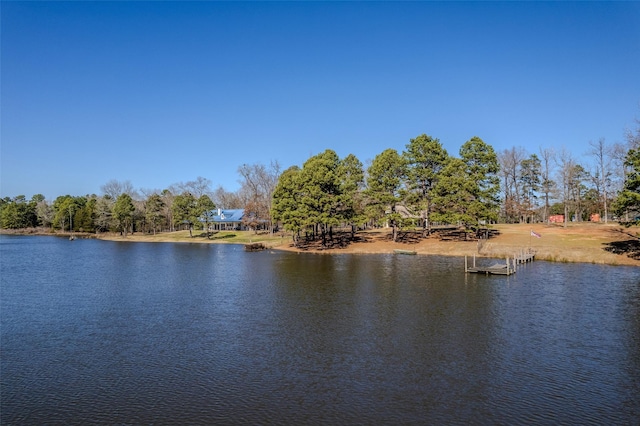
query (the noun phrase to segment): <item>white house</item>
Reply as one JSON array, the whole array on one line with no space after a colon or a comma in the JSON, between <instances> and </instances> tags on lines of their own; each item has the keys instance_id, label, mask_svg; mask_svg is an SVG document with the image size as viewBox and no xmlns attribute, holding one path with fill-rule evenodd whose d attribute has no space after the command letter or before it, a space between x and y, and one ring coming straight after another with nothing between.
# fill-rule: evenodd
<instances>
[{"instance_id":1,"label":"white house","mask_svg":"<svg viewBox=\"0 0 640 426\"><path fill-rule=\"evenodd\" d=\"M244 215L244 209L216 209L209 225L211 230L244 230L245 228L242 222Z\"/></svg>"}]
</instances>

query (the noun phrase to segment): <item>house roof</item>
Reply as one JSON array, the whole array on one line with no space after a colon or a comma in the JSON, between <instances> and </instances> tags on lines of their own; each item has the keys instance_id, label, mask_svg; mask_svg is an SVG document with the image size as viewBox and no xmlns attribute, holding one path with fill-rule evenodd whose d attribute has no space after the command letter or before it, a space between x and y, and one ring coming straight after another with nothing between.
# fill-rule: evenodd
<instances>
[{"instance_id":1,"label":"house roof","mask_svg":"<svg viewBox=\"0 0 640 426\"><path fill-rule=\"evenodd\" d=\"M241 222L244 215L244 209L218 209L214 211L214 215L212 219L213 222L222 223L226 223Z\"/></svg>"}]
</instances>

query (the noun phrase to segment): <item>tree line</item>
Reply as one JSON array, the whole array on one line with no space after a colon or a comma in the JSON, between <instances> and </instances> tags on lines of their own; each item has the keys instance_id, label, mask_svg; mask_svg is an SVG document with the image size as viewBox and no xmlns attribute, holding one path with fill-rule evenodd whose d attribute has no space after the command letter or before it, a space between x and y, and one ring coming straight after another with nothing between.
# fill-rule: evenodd
<instances>
[{"instance_id":1,"label":"tree line","mask_svg":"<svg viewBox=\"0 0 640 426\"><path fill-rule=\"evenodd\" d=\"M450 155L437 138L424 134L410 140L402 152L390 148L376 155L366 166L352 154L342 158L330 149L309 158L301 167L293 166L281 172L279 163L243 165L238 168L241 186L238 191L230 192L221 187L212 190L211 181L202 177L161 190L135 190L130 182L113 180L102 185L102 195L60 196L51 202L39 193L28 200L25 196L0 198L0 227L7 229L46 227L55 230L86 232L141 232L152 233L196 228L207 229L215 208L245 208L245 226L255 229L262 227L272 229L278 225L291 232L297 242L302 233L311 238L332 239L334 227L349 226L352 232L363 226L390 226L395 240L399 229L419 226L425 233L434 224L458 224L471 228L497 222L515 223L548 221L551 215L563 215L564 222L589 220L596 213L605 221L615 219L632 223L640 214L640 127L626 135L626 143L610 145L603 139L588 144L587 155L591 163L581 163L567 150L540 149L536 154L518 146L496 153L492 146L476 136L464 143L456 155Z\"/></svg>"},{"instance_id":2,"label":"tree line","mask_svg":"<svg viewBox=\"0 0 640 426\"><path fill-rule=\"evenodd\" d=\"M273 162L268 166L258 164L240 166L238 171L242 178L240 190L231 193L220 187L212 191L210 179L199 177L192 181L174 184L162 190L152 189L136 190L129 181L112 180L101 186L102 195L93 194L82 196L63 195L50 202L41 194L36 194L29 200L22 195L11 198L7 197L0 199L0 226L4 229L16 229L44 227L54 231L98 233L105 232L119 232L125 235L132 232L154 233L188 229L191 235L194 228L208 230L217 206L229 209L245 208L245 224L248 228L260 226L270 228L270 218L271 193L280 173L279 163Z\"/></svg>"}]
</instances>

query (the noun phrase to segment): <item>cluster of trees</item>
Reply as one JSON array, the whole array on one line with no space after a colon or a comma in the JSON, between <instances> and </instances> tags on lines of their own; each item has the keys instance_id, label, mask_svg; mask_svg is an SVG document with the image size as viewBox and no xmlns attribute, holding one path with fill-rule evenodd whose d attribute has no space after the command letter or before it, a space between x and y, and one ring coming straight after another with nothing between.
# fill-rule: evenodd
<instances>
[{"instance_id":1,"label":"cluster of trees","mask_svg":"<svg viewBox=\"0 0 640 426\"><path fill-rule=\"evenodd\" d=\"M149 233L182 229L189 229L191 235L194 228L208 229L217 206L234 209L239 208L251 209L247 215L247 227L258 226L270 226L271 195L279 174L279 164L273 163L268 167L260 164L252 165L242 165L239 169L241 188L236 192L231 193L220 187L212 191L210 180L200 177L193 181L175 184L163 190L135 190L130 181L111 180L101 187L102 195L73 196L69 195L60 196L49 203L42 194L37 194L28 201L25 196L0 198L0 226L5 229L44 227L54 230L84 232L120 232L124 234L135 231Z\"/></svg>"},{"instance_id":2,"label":"cluster of trees","mask_svg":"<svg viewBox=\"0 0 640 426\"><path fill-rule=\"evenodd\" d=\"M79 196L66 195L57 197L52 203L48 203L42 195L38 194L28 201L22 196L11 199L6 198L0 201L1 224L3 228L13 228L48 227L54 230L85 232L119 231L125 235L136 230L155 232L160 229L167 230L182 225L190 226L197 221L204 206L216 207L206 194L197 199L190 193L174 195L166 189L161 195L154 193L144 200L136 200L129 193L124 192L114 196L107 194L100 196L95 195ZM175 201L168 205L169 200Z\"/></svg>"},{"instance_id":3,"label":"cluster of trees","mask_svg":"<svg viewBox=\"0 0 640 426\"><path fill-rule=\"evenodd\" d=\"M332 149L307 159L302 168L294 166L286 170L279 179L273 198L273 219L281 222L284 228L293 232L296 240L302 230L313 236L320 235L325 244L327 235L331 238L333 227L344 224L355 226L367 223L387 224L393 228L393 239L397 239L397 229L409 225L418 225L427 230L432 222L461 223L467 225L476 225L481 221L496 221L499 202L498 158L492 147L475 136L460 148L459 157L449 156L439 140L423 134L411 140L403 153L388 149L377 155L366 170L358 159L351 154L341 160Z\"/></svg>"},{"instance_id":4,"label":"cluster of trees","mask_svg":"<svg viewBox=\"0 0 640 426\"><path fill-rule=\"evenodd\" d=\"M640 126L635 133L627 133L627 143L608 145L604 139L589 143L587 157L593 160L589 165L580 164L567 150L540 149L540 154L529 154L522 148L512 148L496 154L493 148L476 136L461 146L457 157L448 154L438 139L424 134L410 140L402 154L390 148L376 156L367 168L352 154L341 160L334 151L328 150L307 160L302 167L293 166L282 173L274 194L273 218L294 233L296 241L302 231L313 237L320 235L325 244L327 235L332 238L333 226L345 225L357 226L367 224L387 224L393 228L393 239L397 239L397 229L407 226L420 226L426 231L433 223L460 224L470 228L492 222L546 222L551 215L563 215L564 222L589 220L594 213L606 222L611 218L628 223L638 222L640 217Z\"/></svg>"},{"instance_id":5,"label":"cluster of trees","mask_svg":"<svg viewBox=\"0 0 640 426\"><path fill-rule=\"evenodd\" d=\"M301 232L321 237L324 243L336 226L351 225L352 234L358 226L381 224L392 226L394 240L398 229L407 226L421 226L426 232L433 223L463 224L469 227L498 221L510 223L547 221L550 215L563 214L565 222L587 220L596 212L605 222L611 218L631 223L640 216L640 125L634 133L628 132L625 144L608 145L604 139L589 143L586 155L592 162L580 164L567 150L542 149L532 154L517 146L499 153L476 136L462 145L457 156L449 155L438 139L424 134L410 140L402 153L389 148L364 165L353 154L341 159L332 149L311 157L301 167L293 166L281 173L279 163L243 165L238 168L241 186L237 192L229 192L220 187L212 191L210 180L200 177L190 182L174 184L163 190L135 190L130 182L111 181L101 187L103 195L61 196L49 203L40 193L28 200L23 196L0 198L0 227L5 228L49 227L53 229L92 232L119 231L124 233L138 231L153 233L198 227L207 228L216 205L228 209L245 208L245 226L252 228L263 226L273 229L273 224L279 223L298 238Z\"/></svg>"},{"instance_id":6,"label":"cluster of trees","mask_svg":"<svg viewBox=\"0 0 640 426\"><path fill-rule=\"evenodd\" d=\"M508 223L523 222L546 222L550 215L563 215L565 221L580 221L589 220L592 214L598 214L603 221L614 219L627 222L636 217L640 208L640 203L634 203L633 189L628 189L638 165L634 160L634 156L640 146L640 129L634 134L629 132L626 144L617 143L609 146L604 139L588 143L586 158L593 160L587 164L578 162L572 154L566 150L540 149L539 154L529 154L522 148L512 148L499 153L502 205L500 215L500 220Z\"/></svg>"}]
</instances>

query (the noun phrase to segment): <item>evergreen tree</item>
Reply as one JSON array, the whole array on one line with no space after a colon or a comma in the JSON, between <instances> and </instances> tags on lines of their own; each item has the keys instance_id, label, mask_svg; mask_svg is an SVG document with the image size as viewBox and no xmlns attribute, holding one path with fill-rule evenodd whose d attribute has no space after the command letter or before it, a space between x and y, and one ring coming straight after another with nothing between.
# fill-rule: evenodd
<instances>
[{"instance_id":1,"label":"evergreen tree","mask_svg":"<svg viewBox=\"0 0 640 426\"><path fill-rule=\"evenodd\" d=\"M351 225L351 238L353 239L355 232L355 226L366 222L366 217L364 214L364 209L362 195L362 191L364 184L364 176L363 165L355 155L350 154L340 161L338 172L340 177L341 186L340 190L341 194L341 199L338 213L341 220Z\"/></svg>"},{"instance_id":2,"label":"evergreen tree","mask_svg":"<svg viewBox=\"0 0 640 426\"><path fill-rule=\"evenodd\" d=\"M66 228L71 232L74 228L74 218L77 212L82 208L83 208L86 202L86 198L82 197L73 197L69 195L61 196L56 198L53 203L53 207L54 215L53 222L55 226L59 226L63 232Z\"/></svg>"},{"instance_id":3,"label":"evergreen tree","mask_svg":"<svg viewBox=\"0 0 640 426\"><path fill-rule=\"evenodd\" d=\"M628 169L623 189L618 196L615 202L614 207L617 215L621 216L625 215L630 211L635 218L632 222L640 223L640 148L629 150L625 160L625 164Z\"/></svg>"},{"instance_id":4,"label":"evergreen tree","mask_svg":"<svg viewBox=\"0 0 640 426\"><path fill-rule=\"evenodd\" d=\"M497 175L499 168L498 160L493 148L485 143L479 137L474 137L463 145L460 150L460 158L450 158L443 170L435 187L433 203L437 206L433 216L435 220L455 224L463 224L468 227L478 226L482 221L497 221L499 204L498 196L499 192L499 179Z\"/></svg>"},{"instance_id":5,"label":"evergreen tree","mask_svg":"<svg viewBox=\"0 0 640 426\"><path fill-rule=\"evenodd\" d=\"M303 226L313 227L314 236L318 226L320 228L323 245L326 245L327 231L340 223L338 212L342 199L340 175L339 169L340 160L337 154L331 150L327 150L322 153L312 157L305 162L299 176L300 187L302 191L299 201L299 207L303 215Z\"/></svg>"},{"instance_id":6,"label":"evergreen tree","mask_svg":"<svg viewBox=\"0 0 640 426\"><path fill-rule=\"evenodd\" d=\"M210 239L209 224L213 219L214 214L215 216L214 210L216 207L215 205L208 195L204 194L198 198L196 206L197 211L196 213L200 219L204 220L205 225L205 230L207 239Z\"/></svg>"},{"instance_id":7,"label":"evergreen tree","mask_svg":"<svg viewBox=\"0 0 640 426\"><path fill-rule=\"evenodd\" d=\"M74 215L73 224L73 229L82 232L94 232L95 230L96 202L97 204L96 196L94 195L89 198L83 197L78 203L79 207Z\"/></svg>"},{"instance_id":8,"label":"evergreen tree","mask_svg":"<svg viewBox=\"0 0 640 426\"><path fill-rule=\"evenodd\" d=\"M387 149L375 157L371 165L368 170L367 187L365 191L367 199L366 204L369 217L376 220L386 220L392 228L392 235L394 243L397 239L397 231L403 219L396 209L397 205L401 202L404 188L404 178L406 175L406 163L396 150L392 149Z\"/></svg>"},{"instance_id":9,"label":"evergreen tree","mask_svg":"<svg viewBox=\"0 0 640 426\"><path fill-rule=\"evenodd\" d=\"M190 237L193 237L192 231L193 225L197 219L198 216L197 211L197 201L193 195L189 192L185 192L176 196L175 197L172 206L172 212L174 221L177 225L181 224L185 224L188 226Z\"/></svg>"},{"instance_id":10,"label":"evergreen tree","mask_svg":"<svg viewBox=\"0 0 640 426\"><path fill-rule=\"evenodd\" d=\"M364 221L360 193L363 182L362 163L352 154L341 160L333 150L327 150L310 158L304 163L303 168L293 167L285 171L280 177L273 193L273 206L272 211L274 220L281 221L284 228L294 232L294 242L298 244L298 233L304 228L311 229L314 239L317 231L321 234L323 245L327 244L326 237L333 239L333 227L342 223L356 224Z\"/></svg>"},{"instance_id":11,"label":"evergreen tree","mask_svg":"<svg viewBox=\"0 0 640 426\"><path fill-rule=\"evenodd\" d=\"M281 222L284 229L293 232L293 240L295 245L298 245L300 231L303 225L303 215L300 209L300 205L301 191L299 178L301 171L298 166L292 166L286 170L280 175L273 194L272 212L273 220L277 222Z\"/></svg>"},{"instance_id":12,"label":"evergreen tree","mask_svg":"<svg viewBox=\"0 0 640 426\"><path fill-rule=\"evenodd\" d=\"M124 235L126 238L128 229L132 226L135 209L135 207L133 204L133 200L128 193L121 193L116 200L113 209L113 216Z\"/></svg>"},{"instance_id":13,"label":"evergreen tree","mask_svg":"<svg viewBox=\"0 0 640 426\"><path fill-rule=\"evenodd\" d=\"M435 209L432 217L434 221L452 224L477 225L479 216L480 218L483 214L480 203L476 203L476 195L478 192L478 184L468 175L464 161L458 158L452 158L448 160L440 174L439 180L434 188L433 195L433 202Z\"/></svg>"},{"instance_id":14,"label":"evergreen tree","mask_svg":"<svg viewBox=\"0 0 640 426\"><path fill-rule=\"evenodd\" d=\"M156 193L152 193L149 197L145 203L145 216L147 221L151 227L154 235L155 235L158 228L164 219L164 214L165 204L162 197Z\"/></svg>"},{"instance_id":15,"label":"evergreen tree","mask_svg":"<svg viewBox=\"0 0 640 426\"><path fill-rule=\"evenodd\" d=\"M0 226L4 229L17 229L22 228L22 221L20 209L19 205L11 200L3 202L0 208Z\"/></svg>"},{"instance_id":16,"label":"evergreen tree","mask_svg":"<svg viewBox=\"0 0 640 426\"><path fill-rule=\"evenodd\" d=\"M36 211L37 201L34 197L31 201L27 201L25 195L19 195L11 199L7 197L0 204L0 227L7 229L18 229L36 227L38 223L38 220Z\"/></svg>"},{"instance_id":17,"label":"evergreen tree","mask_svg":"<svg viewBox=\"0 0 640 426\"><path fill-rule=\"evenodd\" d=\"M541 187L541 162L536 154L532 154L529 158L522 161L520 169L520 178L521 184L520 186L522 193L523 214L529 216L533 220L534 211L536 206L537 194Z\"/></svg>"},{"instance_id":18,"label":"evergreen tree","mask_svg":"<svg viewBox=\"0 0 640 426\"><path fill-rule=\"evenodd\" d=\"M499 200L498 196L500 188L498 175L499 167L497 156L493 148L478 137L473 137L460 147L460 156L465 165L465 170L470 180L474 182L469 202L471 205L468 210L475 215L476 225L478 220L496 221L498 217Z\"/></svg>"},{"instance_id":19,"label":"evergreen tree","mask_svg":"<svg viewBox=\"0 0 640 426\"><path fill-rule=\"evenodd\" d=\"M430 225L430 214L432 210L432 192L437 182L440 173L447 161L448 155L438 139L422 134L414 139L410 139L410 143L406 146L407 150L404 153L407 164L407 183L409 191L410 202L421 214L425 231Z\"/></svg>"}]
</instances>

